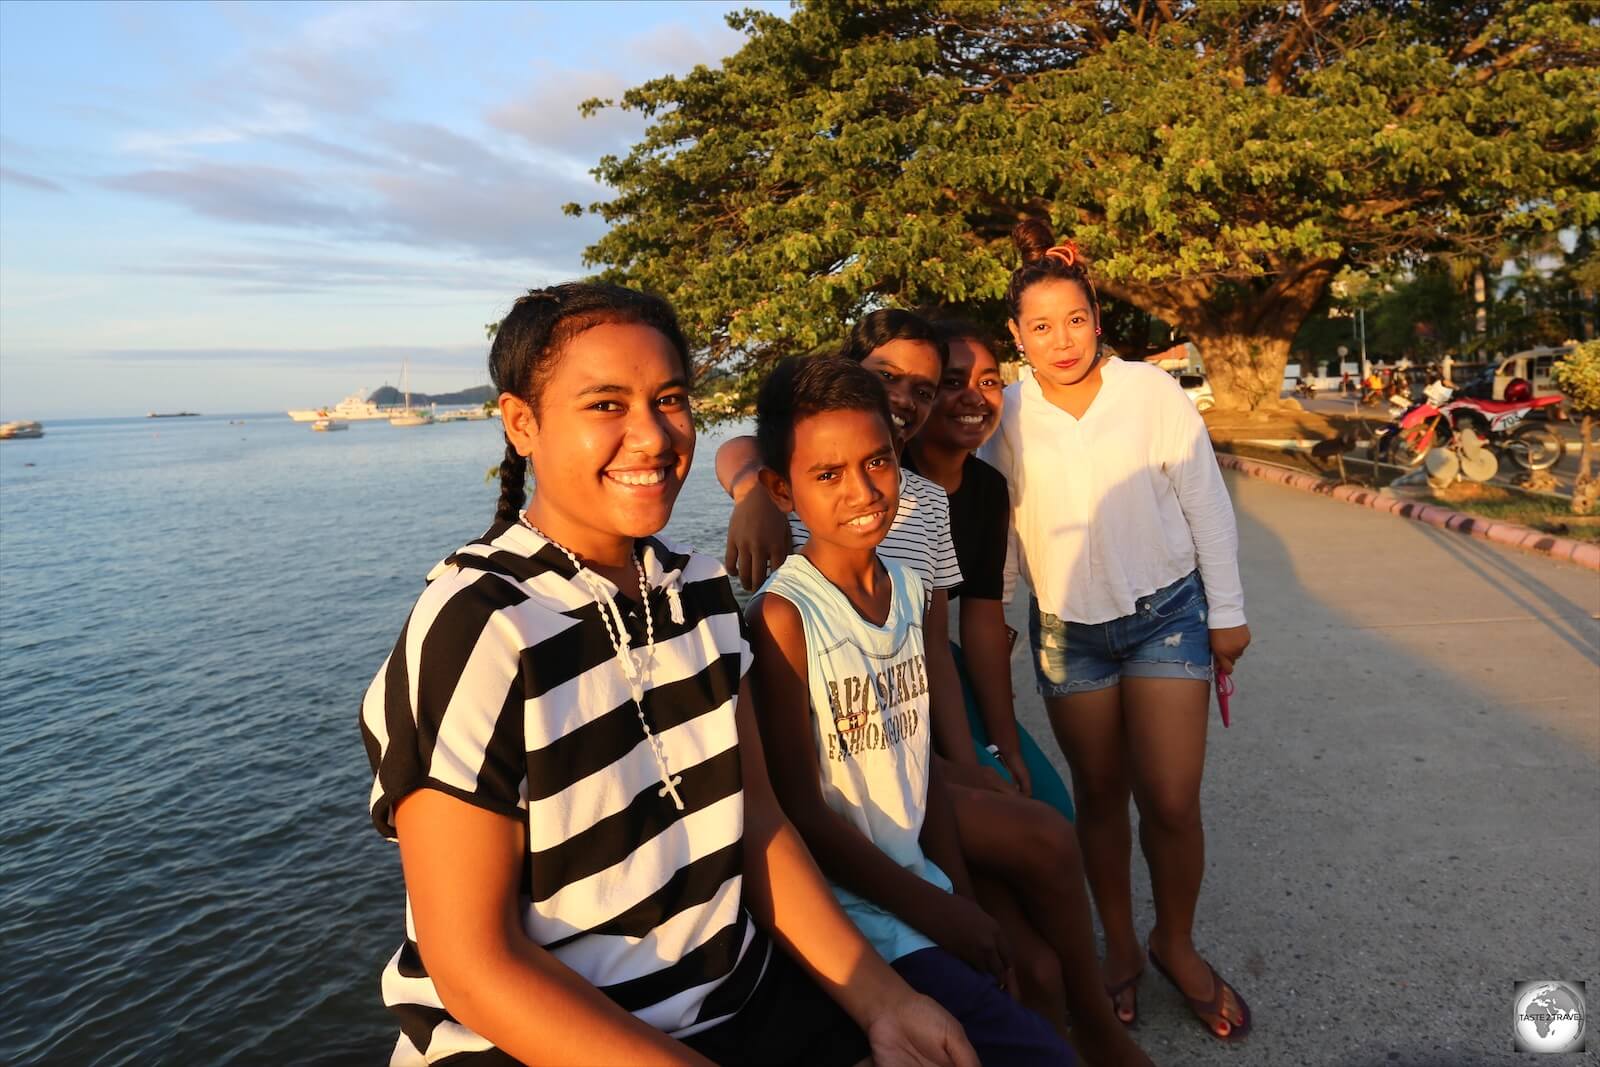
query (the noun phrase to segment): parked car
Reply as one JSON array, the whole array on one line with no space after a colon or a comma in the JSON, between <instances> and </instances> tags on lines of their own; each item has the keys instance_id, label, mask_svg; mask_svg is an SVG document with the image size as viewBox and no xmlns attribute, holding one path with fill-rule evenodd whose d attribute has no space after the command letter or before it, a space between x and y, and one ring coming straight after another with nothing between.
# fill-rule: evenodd
<instances>
[{"instance_id":1,"label":"parked car","mask_svg":"<svg viewBox=\"0 0 1600 1067\"><path fill-rule=\"evenodd\" d=\"M1214 399L1212 389L1204 375L1199 374L1181 373L1175 375L1180 385L1200 412L1209 411L1214 405Z\"/></svg>"}]
</instances>

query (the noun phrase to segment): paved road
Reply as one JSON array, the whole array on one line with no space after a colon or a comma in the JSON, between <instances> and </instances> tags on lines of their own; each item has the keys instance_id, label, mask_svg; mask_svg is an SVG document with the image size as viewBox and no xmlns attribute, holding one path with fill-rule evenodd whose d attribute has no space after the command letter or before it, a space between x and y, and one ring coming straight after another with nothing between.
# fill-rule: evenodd
<instances>
[{"instance_id":1,"label":"paved road","mask_svg":"<svg viewBox=\"0 0 1600 1067\"><path fill-rule=\"evenodd\" d=\"M1256 643L1241 665L1231 731L1214 722L1204 799L1209 837L1208 873L1197 927L1201 948L1252 1002L1256 1032L1240 1048L1208 1038L1152 970L1143 984L1140 1040L1159 1064L1459 1067L1520 1062L1510 1046L1512 984L1521 978L1587 979L1593 1008L1600 999L1600 621L1600 575L1313 495L1228 474L1240 524L1247 607ZM1024 651L1014 661L1020 718L1048 747L1049 732ZM1153 921L1141 863L1135 863L1141 932ZM1549 1062L1595 1063L1600 1033L1591 1032L1588 1054ZM1020 603L1011 618L1026 634Z\"/></svg>"}]
</instances>

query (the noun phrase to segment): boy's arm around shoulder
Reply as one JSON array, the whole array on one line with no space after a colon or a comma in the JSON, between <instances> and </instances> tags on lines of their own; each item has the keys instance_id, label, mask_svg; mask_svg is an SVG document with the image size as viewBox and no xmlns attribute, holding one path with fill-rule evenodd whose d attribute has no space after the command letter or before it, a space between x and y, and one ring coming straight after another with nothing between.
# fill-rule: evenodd
<instances>
[{"instance_id":1,"label":"boy's arm around shoulder","mask_svg":"<svg viewBox=\"0 0 1600 1067\"><path fill-rule=\"evenodd\" d=\"M724 442L716 452L715 470L719 482L735 504L729 523L724 562L727 569L747 591L757 589L769 574L776 570L791 549L791 537L787 519L760 483L758 476L762 466L754 437L740 436Z\"/></svg>"},{"instance_id":2,"label":"boy's arm around shoulder","mask_svg":"<svg viewBox=\"0 0 1600 1067\"><path fill-rule=\"evenodd\" d=\"M737 502L757 486L757 476L761 466L756 439L749 435L741 435L729 439L719 446L715 455L715 472L719 482L730 498Z\"/></svg>"}]
</instances>

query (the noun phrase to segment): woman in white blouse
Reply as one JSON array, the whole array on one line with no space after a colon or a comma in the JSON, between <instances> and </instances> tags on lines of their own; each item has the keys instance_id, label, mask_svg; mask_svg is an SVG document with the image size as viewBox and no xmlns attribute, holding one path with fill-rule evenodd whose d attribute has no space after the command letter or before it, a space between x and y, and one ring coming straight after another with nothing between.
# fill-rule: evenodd
<instances>
[{"instance_id":1,"label":"woman in white blouse","mask_svg":"<svg viewBox=\"0 0 1600 1067\"><path fill-rule=\"evenodd\" d=\"M1107 941L1106 984L1120 1018L1130 1026L1137 1018L1136 993L1145 955L1132 921L1130 795L1139 806L1141 843L1154 889L1156 922L1148 938L1148 957L1187 999L1194 1014L1219 1039L1243 1038L1251 1024L1244 999L1209 966L1193 945L1192 926L1204 868L1204 839L1199 800L1213 668L1227 674L1248 645L1233 512L1202 421L1176 381L1156 367L1102 356L1097 295L1074 245L1056 245L1047 223L1027 219L1013 233L1023 259L1007 290L1011 335L1034 373L1008 388L1001 425L982 455L1008 478L1022 570L1033 590L1029 627L1035 669L1055 733L1071 768L1085 865Z\"/></svg>"}]
</instances>

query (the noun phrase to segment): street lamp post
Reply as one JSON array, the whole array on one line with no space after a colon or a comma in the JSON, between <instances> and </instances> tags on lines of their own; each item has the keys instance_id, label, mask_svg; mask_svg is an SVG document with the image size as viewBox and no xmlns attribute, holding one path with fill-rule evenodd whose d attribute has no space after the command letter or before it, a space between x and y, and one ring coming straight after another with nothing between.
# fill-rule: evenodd
<instances>
[{"instance_id":1,"label":"street lamp post","mask_svg":"<svg viewBox=\"0 0 1600 1067\"><path fill-rule=\"evenodd\" d=\"M1358 325L1361 375L1364 381L1370 372L1370 367L1368 362L1364 326L1364 307L1357 307L1357 321Z\"/></svg>"}]
</instances>

